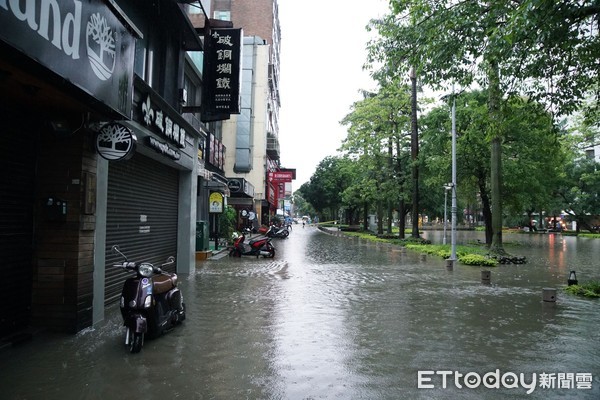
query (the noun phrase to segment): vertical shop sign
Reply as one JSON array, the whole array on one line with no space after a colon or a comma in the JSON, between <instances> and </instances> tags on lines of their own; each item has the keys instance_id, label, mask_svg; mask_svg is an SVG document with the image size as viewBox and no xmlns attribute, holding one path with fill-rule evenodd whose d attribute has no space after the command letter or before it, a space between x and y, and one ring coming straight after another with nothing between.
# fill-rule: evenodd
<instances>
[{"instance_id":1,"label":"vertical shop sign","mask_svg":"<svg viewBox=\"0 0 600 400\"><path fill-rule=\"evenodd\" d=\"M203 92L203 110L202 117L203 121L209 121L228 118L229 114L240 114L240 96L243 29L221 29L212 29L210 35L206 37L206 45L203 70L207 87Z\"/></svg>"},{"instance_id":2,"label":"vertical shop sign","mask_svg":"<svg viewBox=\"0 0 600 400\"><path fill-rule=\"evenodd\" d=\"M207 154L208 156L208 163L216 167L221 170L224 170L225 158L225 153L226 149L220 140L216 138L213 134L209 134Z\"/></svg>"}]
</instances>

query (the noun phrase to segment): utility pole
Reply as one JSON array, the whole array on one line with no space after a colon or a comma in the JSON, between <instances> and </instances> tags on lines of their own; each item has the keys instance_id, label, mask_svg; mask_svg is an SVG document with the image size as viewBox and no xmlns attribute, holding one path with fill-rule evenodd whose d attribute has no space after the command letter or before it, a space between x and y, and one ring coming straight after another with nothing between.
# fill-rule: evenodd
<instances>
[{"instance_id":1,"label":"utility pole","mask_svg":"<svg viewBox=\"0 0 600 400\"><path fill-rule=\"evenodd\" d=\"M457 216L457 196L456 187L457 183L456 148L456 100L454 92L454 85L452 90L453 94L452 115L452 184L451 182L452 190L452 199L451 212L452 216L451 229L451 254L450 259L454 265L457 259L456 252L456 238Z\"/></svg>"}]
</instances>

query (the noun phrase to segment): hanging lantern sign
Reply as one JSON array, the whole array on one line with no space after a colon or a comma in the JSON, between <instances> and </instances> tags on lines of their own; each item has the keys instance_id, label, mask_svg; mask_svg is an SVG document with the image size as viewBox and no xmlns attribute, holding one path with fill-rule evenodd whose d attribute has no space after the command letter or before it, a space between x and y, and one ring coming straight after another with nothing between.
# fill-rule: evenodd
<instances>
[{"instance_id":1,"label":"hanging lantern sign","mask_svg":"<svg viewBox=\"0 0 600 400\"><path fill-rule=\"evenodd\" d=\"M135 153L137 139L134 133L127 127L116 122L111 122L102 126L96 136L96 150L100 156L110 161L127 160Z\"/></svg>"}]
</instances>

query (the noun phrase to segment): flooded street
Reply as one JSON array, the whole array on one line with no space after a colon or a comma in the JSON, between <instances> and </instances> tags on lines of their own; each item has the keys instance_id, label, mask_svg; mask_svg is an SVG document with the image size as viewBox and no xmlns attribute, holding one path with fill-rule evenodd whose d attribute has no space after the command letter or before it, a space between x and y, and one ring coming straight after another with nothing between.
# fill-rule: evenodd
<instances>
[{"instance_id":1,"label":"flooded street","mask_svg":"<svg viewBox=\"0 0 600 400\"><path fill-rule=\"evenodd\" d=\"M273 240L277 251L275 259L225 258L203 262L194 275L180 280L189 316L182 326L158 339L146 342L140 354L130 355L122 344L124 333L118 308L111 308L103 325L72 335L39 334L29 343L0 350L0 386L2 399L118 399L122 398L243 399L600 399L600 301L573 297L563 292L570 269L576 271L580 283L600 279L600 241L556 235L506 235L507 251L528 257L528 264L491 267L491 285L481 284L481 268L458 265L448 272L444 260L386 247L328 235L312 227L295 226L288 240ZM557 303L542 302L542 291L544 287L558 288ZM460 233L458 241L482 239L482 233ZM430 232L432 242L441 243L440 232Z\"/></svg>"}]
</instances>

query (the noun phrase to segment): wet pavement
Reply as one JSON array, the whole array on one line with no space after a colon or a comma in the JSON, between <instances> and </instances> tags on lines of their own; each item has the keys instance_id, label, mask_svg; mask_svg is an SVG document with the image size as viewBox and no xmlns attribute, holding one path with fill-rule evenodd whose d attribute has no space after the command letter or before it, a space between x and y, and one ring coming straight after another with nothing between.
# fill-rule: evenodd
<instances>
[{"instance_id":1,"label":"wet pavement","mask_svg":"<svg viewBox=\"0 0 600 400\"><path fill-rule=\"evenodd\" d=\"M108 309L106 322L75 335L39 334L30 342L0 351L0 399L119 399L124 398L247 399L600 399L600 301L573 297L562 292L570 269L577 270L579 281L600 280L600 241L556 235L506 235L509 251L527 256L529 262L524 265L504 265L491 269L491 285L481 284L481 268L458 265L449 272L443 260L393 248L324 234L313 227L295 226L289 239L274 241L277 251L275 259L226 257L202 262L194 275L182 278L181 286L189 315L183 325L162 337L145 343L141 354L129 355L122 342L124 333L117 307ZM558 288L556 303L542 302L542 288ZM460 233L458 242L480 238L478 233ZM441 242L439 231L427 233L434 242Z\"/></svg>"}]
</instances>

